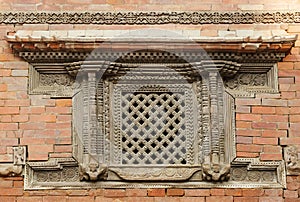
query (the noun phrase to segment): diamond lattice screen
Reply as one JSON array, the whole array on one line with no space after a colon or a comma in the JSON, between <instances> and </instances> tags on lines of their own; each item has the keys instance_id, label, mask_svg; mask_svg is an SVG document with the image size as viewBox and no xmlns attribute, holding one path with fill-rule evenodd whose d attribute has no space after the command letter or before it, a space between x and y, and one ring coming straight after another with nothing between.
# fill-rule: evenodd
<instances>
[{"instance_id":1,"label":"diamond lattice screen","mask_svg":"<svg viewBox=\"0 0 300 202\"><path fill-rule=\"evenodd\" d=\"M135 92L137 93L123 92L121 100L122 113L121 124L122 164L186 164L186 148L185 125L185 116L184 109L185 105L183 93L159 92Z\"/></svg>"}]
</instances>

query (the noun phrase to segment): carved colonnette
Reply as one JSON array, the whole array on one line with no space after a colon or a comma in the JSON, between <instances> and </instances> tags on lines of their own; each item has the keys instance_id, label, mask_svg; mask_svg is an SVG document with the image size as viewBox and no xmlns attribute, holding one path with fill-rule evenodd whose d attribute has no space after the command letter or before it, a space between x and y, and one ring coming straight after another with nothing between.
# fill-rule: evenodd
<instances>
[{"instance_id":1,"label":"carved colonnette","mask_svg":"<svg viewBox=\"0 0 300 202\"><path fill-rule=\"evenodd\" d=\"M171 49L172 43L166 44L166 51L158 51L150 48L165 43L160 41L147 42L149 49L145 50L145 43L140 43L135 47L138 51L129 50L125 52L116 48L125 41L112 42L110 47L113 51L101 50L91 52L91 45L81 41L84 52L65 52L67 44L60 40L62 50L51 50L52 41L40 42L49 44L50 51L45 55L44 48L30 52L25 49L38 42L9 39L16 52L31 64L30 86L29 93L50 94L54 97L73 97L73 121L74 159L56 159L54 163L35 163L29 162L26 167L26 189L62 187L66 188L83 187L181 187L264 187L273 188L285 186L285 175L282 162L260 162L256 159L235 159L235 150L234 96L252 96L256 93L267 92L277 92L276 62L281 60L294 43L295 37L265 40L260 41L261 45L255 44L256 49L247 49L253 41L247 41L247 45L242 45L246 39L238 41L232 41L234 49L223 51L216 51L216 42L206 42L201 39L192 44L186 44L186 49L182 50L181 42L174 42L175 51ZM199 50L203 45L207 52ZM54 81L51 77L62 78Z\"/></svg>"}]
</instances>

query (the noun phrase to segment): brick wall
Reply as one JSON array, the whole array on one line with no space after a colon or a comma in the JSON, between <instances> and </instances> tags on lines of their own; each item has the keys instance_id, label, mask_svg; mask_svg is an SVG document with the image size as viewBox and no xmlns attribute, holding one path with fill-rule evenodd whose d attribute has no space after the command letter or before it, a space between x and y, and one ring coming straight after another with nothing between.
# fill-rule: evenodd
<instances>
[{"instance_id":1,"label":"brick wall","mask_svg":"<svg viewBox=\"0 0 300 202\"><path fill-rule=\"evenodd\" d=\"M70 35L76 35L76 30L125 30L145 28L149 27L172 30L183 30L187 36L273 36L285 34L300 34L300 24L265 24L177 25L138 26L122 25L53 25L43 24L5 25L1 24L0 29L0 162L12 162L12 145L28 145L28 160L46 160L50 157L72 157L71 136L71 99L52 99L48 96L42 95L27 95L29 65L13 54L9 45L5 40L5 35L21 30L31 35L35 31L49 31L57 34ZM278 63L279 89L281 93L258 95L254 98L236 98L237 157L257 157L261 160L282 160L283 146L296 144L300 150L300 45L300 40L298 40L291 52L283 61ZM34 201L99 201L192 201L203 202L218 201L253 202L270 201L275 202L280 201L293 202L300 201L300 176L287 176L287 189L281 189L147 189L126 189L70 190L23 191L23 177L0 178L0 201ZM161 10L192 11L218 11L234 11L257 10L263 11L278 10L300 9L300 2L293 0L281 1L259 0L204 0L196 2L191 0L186 1L154 0L89 0L85 1L75 0L22 0L6 1L0 0L0 11L62 11L66 10L73 11L77 10L114 11L130 10L137 11Z\"/></svg>"}]
</instances>

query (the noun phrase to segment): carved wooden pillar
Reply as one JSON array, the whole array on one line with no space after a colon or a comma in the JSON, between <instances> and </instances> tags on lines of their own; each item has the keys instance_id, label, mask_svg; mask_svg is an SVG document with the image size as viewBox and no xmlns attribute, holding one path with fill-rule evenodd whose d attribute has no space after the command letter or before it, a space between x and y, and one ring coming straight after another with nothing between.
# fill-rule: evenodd
<instances>
[{"instance_id":1,"label":"carved wooden pillar","mask_svg":"<svg viewBox=\"0 0 300 202\"><path fill-rule=\"evenodd\" d=\"M99 61L95 62L87 62L87 64L83 64L80 71L80 76L82 99L82 105L83 107L82 114L77 116L82 116L82 135L81 135L83 147L83 156L81 164L80 169L81 180L90 180L94 181L100 179L104 179L107 173L106 165L104 165L104 147L103 149L104 136L100 125L97 119L97 93L98 83L100 78L109 64L109 62L103 61Z\"/></svg>"},{"instance_id":2,"label":"carved wooden pillar","mask_svg":"<svg viewBox=\"0 0 300 202\"><path fill-rule=\"evenodd\" d=\"M217 70L210 70L208 73L208 78L204 78L203 87L204 92L208 87L208 96L203 96L210 98L203 103L204 107L203 110L204 124L206 124L204 127L205 144L204 153L205 157L203 167L203 175L204 179L208 180L219 181L227 180L229 176L230 168L230 164L226 165L224 161L225 155L224 146L225 142L224 135L224 125L223 106L224 98L223 93L224 91L222 79Z\"/></svg>"}]
</instances>

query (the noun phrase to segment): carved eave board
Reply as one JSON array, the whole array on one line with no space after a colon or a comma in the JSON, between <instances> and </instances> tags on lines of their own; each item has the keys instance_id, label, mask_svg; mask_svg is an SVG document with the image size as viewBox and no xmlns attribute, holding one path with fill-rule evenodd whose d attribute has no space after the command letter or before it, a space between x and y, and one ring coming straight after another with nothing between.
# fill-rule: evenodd
<instances>
[{"instance_id":1,"label":"carved eave board","mask_svg":"<svg viewBox=\"0 0 300 202\"><path fill-rule=\"evenodd\" d=\"M285 186L284 162L279 161L261 163L258 159L236 158L235 149L235 141L234 98L240 96L253 96L257 93L278 93L277 72L276 63L286 56L296 40L296 36L261 38L225 38L212 37L188 39L165 37L143 37L93 38L84 37L72 38L7 36L7 39L15 53L31 64L29 80L29 94L47 94L55 97L73 97L73 129L74 159L50 159L48 163L28 162L26 166L26 189L45 189L57 187L71 188L78 187L190 187L264 187L273 188Z\"/></svg>"}]
</instances>

